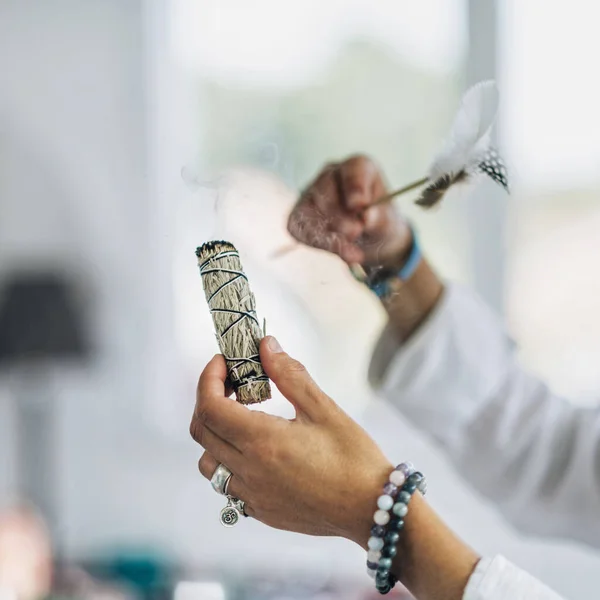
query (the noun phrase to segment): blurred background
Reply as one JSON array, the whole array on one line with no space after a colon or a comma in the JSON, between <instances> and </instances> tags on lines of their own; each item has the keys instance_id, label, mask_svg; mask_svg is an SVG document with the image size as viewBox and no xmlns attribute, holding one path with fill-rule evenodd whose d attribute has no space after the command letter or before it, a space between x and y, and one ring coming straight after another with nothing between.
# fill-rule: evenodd
<instances>
[{"instance_id":1,"label":"blurred background","mask_svg":"<svg viewBox=\"0 0 600 600\"><path fill-rule=\"evenodd\" d=\"M597 588L600 556L576 545L522 538L461 482L435 450L369 391L365 378L370 352L384 319L379 306L335 258L302 248L274 261L272 252L289 242L284 223L296 196L325 162L360 151L374 155L394 187L421 178L468 84L495 77L502 93L497 139L511 171L512 196L485 180L471 194L451 195L439 211L424 214L400 199L398 208L412 219L435 266L446 277L472 284L507 320L525 364L561 391L586 403L600 388L600 282L594 258L600 249L600 130L595 126L600 88L594 77L600 40L595 32L600 10L594 2L547 0L426 0L405 4L390 0L305 0L291 4L272 0L0 0L0 598L169 598L183 600L372 598L360 550L341 540L307 538L270 530L252 520L227 531L217 521L222 502L195 468L201 451L187 435L198 373L217 348L196 265L194 247L211 238L227 238L239 246L268 330L311 370L324 389L367 428L391 457L412 459L429 475L432 505L481 553L502 553L569 597L591 598ZM285 401L275 397L268 409L286 415Z\"/></svg>"}]
</instances>

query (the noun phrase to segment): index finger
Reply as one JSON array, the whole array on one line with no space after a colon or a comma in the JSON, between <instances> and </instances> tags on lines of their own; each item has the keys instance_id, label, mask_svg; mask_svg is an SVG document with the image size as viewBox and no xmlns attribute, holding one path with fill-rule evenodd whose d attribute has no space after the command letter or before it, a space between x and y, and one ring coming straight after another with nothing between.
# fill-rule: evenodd
<instances>
[{"instance_id":1,"label":"index finger","mask_svg":"<svg viewBox=\"0 0 600 600\"><path fill-rule=\"evenodd\" d=\"M207 364L200 376L197 390L199 395L201 391L204 395L225 396L226 394L227 371L225 359L222 354L216 354Z\"/></svg>"},{"instance_id":2,"label":"index finger","mask_svg":"<svg viewBox=\"0 0 600 600\"><path fill-rule=\"evenodd\" d=\"M370 159L364 156L359 155L350 158L343 163L340 168L340 180L342 192L342 201L345 207L351 211L360 211L370 206L374 201L373 188L378 176L378 170L376 164Z\"/></svg>"},{"instance_id":3,"label":"index finger","mask_svg":"<svg viewBox=\"0 0 600 600\"><path fill-rule=\"evenodd\" d=\"M227 372L225 361L222 355L216 355L208 364L203 371L198 384L195 408L190 429L195 440L201 444L201 440L204 428L208 429L222 439L241 451L246 445L248 441L257 435L257 431L261 426L258 418L258 413L249 410L237 402L225 395Z\"/></svg>"}]
</instances>

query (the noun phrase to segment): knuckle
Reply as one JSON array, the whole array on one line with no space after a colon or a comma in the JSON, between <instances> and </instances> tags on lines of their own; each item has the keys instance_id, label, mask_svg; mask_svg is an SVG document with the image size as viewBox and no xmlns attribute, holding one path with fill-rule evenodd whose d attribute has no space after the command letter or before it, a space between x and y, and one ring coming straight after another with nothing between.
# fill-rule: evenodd
<instances>
[{"instance_id":1,"label":"knuckle","mask_svg":"<svg viewBox=\"0 0 600 600\"><path fill-rule=\"evenodd\" d=\"M195 441L202 446L202 437L203 429L200 423L197 418L193 418L190 425L189 431L192 438Z\"/></svg>"},{"instance_id":2,"label":"knuckle","mask_svg":"<svg viewBox=\"0 0 600 600\"><path fill-rule=\"evenodd\" d=\"M326 175L336 171L340 169L340 164L334 161L330 161L325 164L321 171L321 175Z\"/></svg>"},{"instance_id":3,"label":"knuckle","mask_svg":"<svg viewBox=\"0 0 600 600\"><path fill-rule=\"evenodd\" d=\"M323 393L314 382L312 379L307 379L302 386L301 391L302 395L306 398L310 400L313 405L321 405L325 404L323 400Z\"/></svg>"},{"instance_id":4,"label":"knuckle","mask_svg":"<svg viewBox=\"0 0 600 600\"><path fill-rule=\"evenodd\" d=\"M210 479L212 475L209 471L210 471L210 467L208 458L206 453L201 456L198 462L198 467L199 471L205 478Z\"/></svg>"},{"instance_id":5,"label":"knuckle","mask_svg":"<svg viewBox=\"0 0 600 600\"><path fill-rule=\"evenodd\" d=\"M287 227L288 231L292 236L300 241L310 241L313 236L321 233L324 228L324 216L309 199L302 199L291 212L288 218ZM321 192L314 191L313 196L317 195Z\"/></svg>"},{"instance_id":6,"label":"knuckle","mask_svg":"<svg viewBox=\"0 0 600 600\"><path fill-rule=\"evenodd\" d=\"M344 166L352 168L365 166L371 162L370 158L366 155L361 153L356 153L349 156L344 162Z\"/></svg>"},{"instance_id":7,"label":"knuckle","mask_svg":"<svg viewBox=\"0 0 600 600\"><path fill-rule=\"evenodd\" d=\"M372 160L368 157L364 155L354 155L346 160L344 164L343 175L343 179L347 190L350 187L356 187L362 190L365 186L366 181L368 180L375 170L375 166Z\"/></svg>"},{"instance_id":8,"label":"knuckle","mask_svg":"<svg viewBox=\"0 0 600 600\"><path fill-rule=\"evenodd\" d=\"M197 413L196 418L199 423L204 426L209 426L211 419L211 414L209 409L206 405L202 405L199 409Z\"/></svg>"},{"instance_id":9,"label":"knuckle","mask_svg":"<svg viewBox=\"0 0 600 600\"><path fill-rule=\"evenodd\" d=\"M210 424L210 413L206 407L203 407L198 409L191 421L189 432L192 438L201 445L203 445L203 436L205 428Z\"/></svg>"},{"instance_id":10,"label":"knuckle","mask_svg":"<svg viewBox=\"0 0 600 600\"><path fill-rule=\"evenodd\" d=\"M304 233L303 223L305 219L303 212L302 205L297 205L292 211L289 216L287 225L288 231L293 237L298 238L302 237Z\"/></svg>"},{"instance_id":11,"label":"knuckle","mask_svg":"<svg viewBox=\"0 0 600 600\"><path fill-rule=\"evenodd\" d=\"M288 361L286 366L287 370L293 373L305 373L307 370L305 366L301 362L296 359L290 358Z\"/></svg>"}]
</instances>

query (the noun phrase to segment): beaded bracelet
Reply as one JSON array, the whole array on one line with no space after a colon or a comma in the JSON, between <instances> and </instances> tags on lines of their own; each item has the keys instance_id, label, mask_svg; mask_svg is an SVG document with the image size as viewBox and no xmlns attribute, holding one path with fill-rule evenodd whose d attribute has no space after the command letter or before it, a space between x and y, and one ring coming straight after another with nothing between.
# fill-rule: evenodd
<instances>
[{"instance_id":1,"label":"beaded bracelet","mask_svg":"<svg viewBox=\"0 0 600 600\"><path fill-rule=\"evenodd\" d=\"M395 575L391 573L392 562L397 552L397 545L400 530L404 527L404 519L408 511L408 505L419 485L424 479L423 475L419 472L415 472L410 475L398 495L396 503L393 508L396 517L390 521L389 528L382 551L382 556L379 562L377 573L375 579L376 588L382 594L387 594L395 585L398 579Z\"/></svg>"},{"instance_id":2,"label":"beaded bracelet","mask_svg":"<svg viewBox=\"0 0 600 600\"><path fill-rule=\"evenodd\" d=\"M399 533L404 526L404 518L408 512L408 504L417 488L424 496L427 488L426 480L422 474L416 471L411 463L402 463L390 474L389 479L383 489L383 495L379 497L377 503L378 509L374 516L375 524L371 530L371 536L368 541L367 571L371 577L375 578L377 590L384 595L392 589L397 581L396 577L390 572L392 561L397 552L396 546L399 539Z\"/></svg>"},{"instance_id":3,"label":"beaded bracelet","mask_svg":"<svg viewBox=\"0 0 600 600\"><path fill-rule=\"evenodd\" d=\"M369 276L366 270L360 265L354 264L350 266L350 270L355 279L365 284L382 300L388 297L392 290L392 281L397 280L404 282L410 279L414 274L422 260L422 254L416 233L412 225L408 224L411 234L412 241L408 256L402 267L397 271L390 272L383 269L379 269L373 274Z\"/></svg>"}]
</instances>

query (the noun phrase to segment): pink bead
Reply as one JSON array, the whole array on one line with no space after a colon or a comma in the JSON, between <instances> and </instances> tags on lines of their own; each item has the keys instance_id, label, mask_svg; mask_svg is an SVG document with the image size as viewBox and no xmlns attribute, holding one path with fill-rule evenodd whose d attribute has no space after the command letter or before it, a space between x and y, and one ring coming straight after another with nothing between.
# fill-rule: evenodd
<instances>
[{"instance_id":1,"label":"pink bead","mask_svg":"<svg viewBox=\"0 0 600 600\"><path fill-rule=\"evenodd\" d=\"M393 484L398 487L399 487L405 484L406 478L405 474L403 472L394 470L389 477L389 481Z\"/></svg>"}]
</instances>

